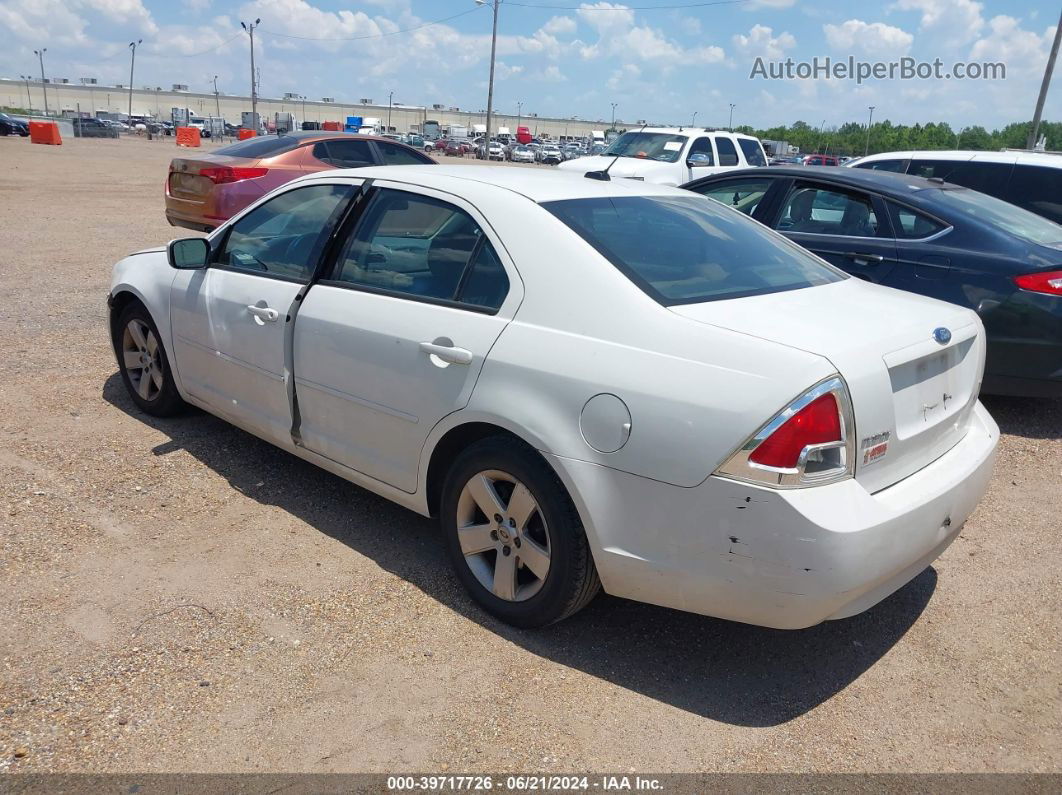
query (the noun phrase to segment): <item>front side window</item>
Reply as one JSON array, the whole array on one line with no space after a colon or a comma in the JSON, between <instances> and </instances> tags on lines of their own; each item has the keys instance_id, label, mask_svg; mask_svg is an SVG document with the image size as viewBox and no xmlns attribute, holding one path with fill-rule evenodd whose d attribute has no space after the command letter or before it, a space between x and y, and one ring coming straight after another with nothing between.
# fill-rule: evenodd
<instances>
[{"instance_id":1,"label":"front side window","mask_svg":"<svg viewBox=\"0 0 1062 795\"><path fill-rule=\"evenodd\" d=\"M434 198L391 189L381 189L376 192L354 232L341 251L333 279L339 282L426 298L460 302L493 309L499 307L508 291L508 279L493 249L480 228L468 214L451 204Z\"/></svg>"},{"instance_id":2,"label":"front side window","mask_svg":"<svg viewBox=\"0 0 1062 795\"><path fill-rule=\"evenodd\" d=\"M312 155L317 159L337 168L355 168L374 165L375 161L369 141L365 140L331 140L315 143Z\"/></svg>"},{"instance_id":3,"label":"front side window","mask_svg":"<svg viewBox=\"0 0 1062 795\"><path fill-rule=\"evenodd\" d=\"M644 132L627 132L618 137L605 151L605 155L654 160L662 162L677 162L687 141L687 136L664 133Z\"/></svg>"},{"instance_id":4,"label":"front side window","mask_svg":"<svg viewBox=\"0 0 1062 795\"><path fill-rule=\"evenodd\" d=\"M697 166L714 166L714 155L712 147L711 139L707 137L702 137L695 140L691 146L687 158L688 162L692 165Z\"/></svg>"},{"instance_id":5,"label":"front side window","mask_svg":"<svg viewBox=\"0 0 1062 795\"><path fill-rule=\"evenodd\" d=\"M1014 166L1009 163L949 160L916 160L911 161L907 174L928 178L937 178L949 183L960 185L992 195L998 196L1007 184Z\"/></svg>"},{"instance_id":6,"label":"front side window","mask_svg":"<svg viewBox=\"0 0 1062 795\"><path fill-rule=\"evenodd\" d=\"M858 237L875 237L878 231L878 221L868 196L823 188L797 186L791 191L784 204L778 227L780 231L840 235Z\"/></svg>"},{"instance_id":7,"label":"front side window","mask_svg":"<svg viewBox=\"0 0 1062 795\"><path fill-rule=\"evenodd\" d=\"M716 139L716 144L718 151L720 166L735 166L739 164L738 155L733 143L729 138L720 137Z\"/></svg>"},{"instance_id":8,"label":"front side window","mask_svg":"<svg viewBox=\"0 0 1062 795\"><path fill-rule=\"evenodd\" d=\"M220 266L262 275L307 282L313 272L326 240L354 187L346 185L314 185L285 192L254 209L233 224L214 262Z\"/></svg>"},{"instance_id":9,"label":"front side window","mask_svg":"<svg viewBox=\"0 0 1062 795\"><path fill-rule=\"evenodd\" d=\"M762 147L759 141L743 138L739 138L738 142L747 162L751 166L766 166L767 162L763 152Z\"/></svg>"},{"instance_id":10,"label":"front side window","mask_svg":"<svg viewBox=\"0 0 1062 795\"><path fill-rule=\"evenodd\" d=\"M769 188L772 181L765 178L755 179L731 180L720 183L714 183L692 188L693 191L731 207L751 216Z\"/></svg>"},{"instance_id":11,"label":"front side window","mask_svg":"<svg viewBox=\"0 0 1062 795\"><path fill-rule=\"evenodd\" d=\"M1019 163L1015 166L1006 195L1001 197L1014 204L1054 222L1062 224L1062 169L1055 167L1024 165Z\"/></svg>"},{"instance_id":12,"label":"front side window","mask_svg":"<svg viewBox=\"0 0 1062 795\"><path fill-rule=\"evenodd\" d=\"M644 196L576 199L548 202L541 205L587 242L649 296L663 305L692 303L771 293L830 283L847 278L843 273L829 266L797 246L773 234L754 221L729 212L697 196Z\"/></svg>"},{"instance_id":13,"label":"front side window","mask_svg":"<svg viewBox=\"0 0 1062 795\"><path fill-rule=\"evenodd\" d=\"M906 161L902 160L881 160L865 163L860 163L855 167L859 168L900 173L906 172Z\"/></svg>"}]
</instances>

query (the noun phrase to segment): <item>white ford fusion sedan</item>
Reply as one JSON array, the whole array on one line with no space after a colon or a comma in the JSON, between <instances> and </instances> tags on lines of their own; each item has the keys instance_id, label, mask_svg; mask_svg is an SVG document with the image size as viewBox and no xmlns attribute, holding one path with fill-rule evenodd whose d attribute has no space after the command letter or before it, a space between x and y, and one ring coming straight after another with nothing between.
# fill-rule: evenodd
<instances>
[{"instance_id":1,"label":"white ford fusion sedan","mask_svg":"<svg viewBox=\"0 0 1062 795\"><path fill-rule=\"evenodd\" d=\"M999 430L978 400L986 338L978 316L965 308L853 279L736 211L681 190L634 181L481 166L403 166L318 173L282 186L212 233L129 256L115 266L109 300L113 345L130 398L146 413L169 416L192 404L403 506L440 519L456 574L475 600L495 616L520 627L540 626L564 618L587 604L600 588L614 595L769 627L799 628L864 611L912 579L950 544L987 487Z\"/></svg>"}]
</instances>

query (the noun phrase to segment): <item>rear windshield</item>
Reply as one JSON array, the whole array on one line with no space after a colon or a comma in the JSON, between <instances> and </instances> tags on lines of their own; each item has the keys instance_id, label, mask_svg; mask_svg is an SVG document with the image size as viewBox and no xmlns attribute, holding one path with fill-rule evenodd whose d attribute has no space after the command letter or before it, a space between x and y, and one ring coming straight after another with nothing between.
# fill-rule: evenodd
<instances>
[{"instance_id":1,"label":"rear windshield","mask_svg":"<svg viewBox=\"0 0 1062 795\"><path fill-rule=\"evenodd\" d=\"M575 199L542 203L544 207L582 237L646 293L664 306L765 294L825 284L848 277L787 240L766 230L757 222L703 197L656 196Z\"/></svg>"},{"instance_id":2,"label":"rear windshield","mask_svg":"<svg viewBox=\"0 0 1062 795\"><path fill-rule=\"evenodd\" d=\"M953 209L1010 233L1029 242L1058 247L1062 242L1062 226L1022 208L988 195L971 190L940 190L939 195L941 203Z\"/></svg>"},{"instance_id":3,"label":"rear windshield","mask_svg":"<svg viewBox=\"0 0 1062 795\"><path fill-rule=\"evenodd\" d=\"M300 144L300 139L288 136L257 136L214 150L213 154L250 158L259 158L270 157L295 148Z\"/></svg>"}]
</instances>

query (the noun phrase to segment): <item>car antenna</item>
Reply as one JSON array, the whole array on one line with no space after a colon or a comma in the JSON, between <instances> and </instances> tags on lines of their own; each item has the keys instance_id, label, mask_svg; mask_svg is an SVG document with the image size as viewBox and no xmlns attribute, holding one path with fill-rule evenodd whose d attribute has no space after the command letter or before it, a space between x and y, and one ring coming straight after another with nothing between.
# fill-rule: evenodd
<instances>
[{"instance_id":1,"label":"car antenna","mask_svg":"<svg viewBox=\"0 0 1062 795\"><path fill-rule=\"evenodd\" d=\"M612 162L603 170L591 171L585 172L584 177L590 179L602 181L610 181L611 178L608 172L621 155L617 153ZM646 127L648 122L645 122L638 132L642 132Z\"/></svg>"}]
</instances>

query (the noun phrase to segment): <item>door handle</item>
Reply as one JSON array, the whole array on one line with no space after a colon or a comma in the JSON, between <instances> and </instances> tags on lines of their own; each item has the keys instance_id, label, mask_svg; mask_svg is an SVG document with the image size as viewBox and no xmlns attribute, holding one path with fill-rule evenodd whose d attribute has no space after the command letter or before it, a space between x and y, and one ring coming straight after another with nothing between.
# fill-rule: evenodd
<instances>
[{"instance_id":1,"label":"door handle","mask_svg":"<svg viewBox=\"0 0 1062 795\"><path fill-rule=\"evenodd\" d=\"M422 352L432 355L448 363L463 365L470 365L474 357L471 352L463 348L441 345L429 342L420 342L419 347Z\"/></svg>"},{"instance_id":2,"label":"door handle","mask_svg":"<svg viewBox=\"0 0 1062 795\"><path fill-rule=\"evenodd\" d=\"M861 264L874 263L882 263L884 259L883 255L866 254L855 252L847 252L844 256L849 259Z\"/></svg>"},{"instance_id":3,"label":"door handle","mask_svg":"<svg viewBox=\"0 0 1062 795\"><path fill-rule=\"evenodd\" d=\"M279 311L268 307L262 307L254 305L248 305L246 308L251 315L262 321L271 322L276 322L279 317Z\"/></svg>"}]
</instances>

